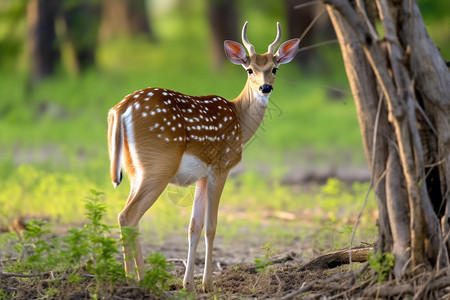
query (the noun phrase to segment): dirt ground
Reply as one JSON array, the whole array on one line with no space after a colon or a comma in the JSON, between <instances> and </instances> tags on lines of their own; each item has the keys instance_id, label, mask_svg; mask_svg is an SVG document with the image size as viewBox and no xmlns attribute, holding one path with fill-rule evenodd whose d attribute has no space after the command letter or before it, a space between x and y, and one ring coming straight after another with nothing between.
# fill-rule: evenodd
<instances>
[{"instance_id":1,"label":"dirt ground","mask_svg":"<svg viewBox=\"0 0 450 300\"><path fill-rule=\"evenodd\" d=\"M419 295L418 299L450 299L450 279L447 275L450 269L444 270L438 274L429 272L413 278L406 278L402 283L391 279L377 285L374 273L364 262L356 262L351 266L331 260L324 264L322 259L340 251L317 253L311 251L311 243L305 240L295 240L291 243L278 248L275 254L269 257L272 263L263 271L257 270L254 259L263 256L263 236L248 236L245 240L225 241L219 237L215 241L213 264L215 291L208 293L202 293L201 284L205 253L203 240L199 242L195 268L196 294L187 294L182 291L182 280L185 270L187 251L187 239L183 234L166 238L160 245L152 245L144 238L143 251L145 256L151 253L159 252L165 255L172 266L170 272L174 278L170 283L168 291L158 296L150 293L134 283L104 284L100 290L96 290L96 282L92 276L85 276L76 284L60 274L46 274L42 276L29 278L7 277L0 273L0 299L92 299L94 293L98 299L165 299L169 298L182 299L356 299L402 299Z\"/></svg>"},{"instance_id":2,"label":"dirt ground","mask_svg":"<svg viewBox=\"0 0 450 300\"><path fill-rule=\"evenodd\" d=\"M261 237L251 236L244 242L224 243L219 237L216 241L214 251L214 264L213 264L215 291L207 294L203 293L201 286L205 250L203 240L199 243L195 269L195 277L197 288L195 296L188 296L180 293L185 267L187 251L187 237L174 236L165 239L164 243L155 246L144 242L143 249L145 255L155 252L160 252L165 255L172 266L170 273L174 276L168 292L164 295L156 296L149 293L133 283L106 286L101 290L97 292L99 299L163 299L171 297L180 298L210 299L211 298L228 299L259 298L257 299L279 298L301 287L303 283L315 281L348 271L348 266L340 266L330 269L306 269L302 268L309 259L302 258L301 251L298 241L291 245L287 245L284 249L278 249L275 255L270 257L274 263L262 271L257 271L254 262L255 257L262 256L261 243ZM54 277L59 277L58 274L48 274L38 278L32 278L0 277L0 287L7 293L15 292L12 299L90 299L95 285L94 278L83 278L79 283L72 283L66 278L54 281ZM48 291L53 288L53 292Z\"/></svg>"},{"instance_id":3,"label":"dirt ground","mask_svg":"<svg viewBox=\"0 0 450 300\"><path fill-rule=\"evenodd\" d=\"M201 274L203 267L203 254L198 255L196 262L196 273L195 277L197 285L195 299L208 299L212 298L227 299L235 299L256 298L260 299L273 298L278 298L301 287L303 283L326 278L333 274L346 271L347 267L339 267L329 270L301 270L302 260L297 259L295 253L288 253L284 255L284 261L270 266L264 271L257 271L254 264L245 262L233 263L233 261L247 260L240 254L235 255L229 251L222 262L220 254L225 253L225 249L216 248L214 271L214 280L216 291L205 294L201 289ZM13 299L91 299L90 295L95 284L93 278L86 278L75 284L65 279L60 280L56 283L52 281L51 275L25 280L12 277L6 278L0 278L1 286L5 292L15 292ZM97 293L100 299L163 299L171 297L180 298L186 298L186 294L179 294L182 287L182 278L184 274L184 260L179 258L167 258L173 265L171 273L177 280L173 281L168 292L164 295L157 296L147 293L144 289L133 284L120 284L113 286L106 286ZM49 296L48 290L51 286L56 288L55 294Z\"/></svg>"}]
</instances>

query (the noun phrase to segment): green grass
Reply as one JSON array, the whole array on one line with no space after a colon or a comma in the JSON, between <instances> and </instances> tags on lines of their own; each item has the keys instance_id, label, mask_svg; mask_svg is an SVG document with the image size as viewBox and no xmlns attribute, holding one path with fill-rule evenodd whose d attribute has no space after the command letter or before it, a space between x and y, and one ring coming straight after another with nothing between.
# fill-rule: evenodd
<instances>
[{"instance_id":1,"label":"green grass","mask_svg":"<svg viewBox=\"0 0 450 300\"><path fill-rule=\"evenodd\" d=\"M219 223L217 235L223 237L226 243L240 239L245 240L248 235L259 236L278 245L289 245L295 239L300 237L311 239L321 249L337 248L348 245L349 237L343 230L345 226L352 226L361 207L368 184L354 184L351 188L336 180L330 180L325 186L300 193L294 192L291 187L279 185L277 180L268 185L266 179L254 172L249 172L228 181L223 192L219 216ZM112 225L116 224L116 216L125 203L129 189L127 180L115 191L108 181L98 185L92 184L91 180L68 173L45 172L31 166L21 166L12 172L4 182L6 188L0 195L1 218L0 227L8 226L15 217L22 215L35 218L49 218L60 227L66 228L72 224L84 225L84 199L89 188L106 191L104 197L108 208L104 221ZM179 188L173 186L168 188L143 218L141 228L145 236L152 235L151 243L161 243L167 235L185 236L191 211L193 187ZM377 209L371 195L367 209L360 226L357 237L357 241L367 241L375 235L375 218L372 213ZM272 212L287 212L296 218L287 222L278 218ZM329 236L333 236L331 243Z\"/></svg>"},{"instance_id":2,"label":"green grass","mask_svg":"<svg viewBox=\"0 0 450 300\"><path fill-rule=\"evenodd\" d=\"M169 287L168 283L173 277L167 270L172 267L167 263L166 257L160 253L151 253L145 261L150 265L150 269L145 268L142 280L138 282L132 274L126 274L121 262L117 260L121 243L134 244L138 235L134 227L120 227L121 240L113 236L118 234L118 228L104 223L104 216L107 210L107 205L101 200L103 193L92 190L89 196L85 200L85 211L84 216L87 222L82 228L71 227L63 236L61 232L52 236L48 221L37 219L31 220L27 223L26 230L1 236L0 243L0 256L9 258L2 260L2 271L13 273L38 274L26 279L29 286L23 285L23 289L27 290L28 298L33 291L33 285L41 286L40 277L44 277L46 273L52 275L38 293L42 296L41 290L45 289L46 296L59 298L69 291L86 289L92 298L97 298L97 294L104 295L100 298L110 298L109 294L113 292L112 286L119 284L137 284L143 287L145 291L158 295L164 294ZM76 285L86 277L86 272L90 274L87 278L93 278L89 284L89 287ZM10 259L9 254L15 252L15 259ZM0 295L7 299L15 295ZM67 287L72 284L76 287ZM136 257L136 252L132 254Z\"/></svg>"}]
</instances>

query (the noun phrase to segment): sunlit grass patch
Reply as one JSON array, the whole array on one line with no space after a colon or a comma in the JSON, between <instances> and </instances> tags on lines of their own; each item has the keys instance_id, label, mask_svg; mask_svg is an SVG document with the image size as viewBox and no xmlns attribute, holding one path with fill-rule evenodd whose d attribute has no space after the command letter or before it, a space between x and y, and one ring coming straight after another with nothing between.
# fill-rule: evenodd
<instances>
[{"instance_id":1,"label":"sunlit grass patch","mask_svg":"<svg viewBox=\"0 0 450 300\"><path fill-rule=\"evenodd\" d=\"M319 248L335 248L349 244L348 228L354 225L369 184L356 183L349 187L337 180L331 178L325 186L300 193L293 190L291 186L280 185L276 182L270 182L256 173L248 172L228 181L223 193L219 211L218 236L224 237L226 241L234 241L249 235L260 235L275 243L288 245L298 238L313 240ZM117 215L124 206L129 192L129 186L126 179L117 189L113 189L106 177L104 184L94 185L88 178L69 173L45 172L29 165L25 165L14 170L6 180L0 197L1 215L1 226L8 226L14 218L21 216L45 217L60 225L78 224L83 221L84 204L83 200L89 188L107 191L104 196L108 209L104 222L116 225ZM141 230L152 234L152 242L162 242L164 238L173 234L185 236L189 221L193 196L195 190L194 186L183 188L169 186L141 221ZM375 235L376 206L371 195L361 221L357 236L357 241L366 241Z\"/></svg>"}]
</instances>

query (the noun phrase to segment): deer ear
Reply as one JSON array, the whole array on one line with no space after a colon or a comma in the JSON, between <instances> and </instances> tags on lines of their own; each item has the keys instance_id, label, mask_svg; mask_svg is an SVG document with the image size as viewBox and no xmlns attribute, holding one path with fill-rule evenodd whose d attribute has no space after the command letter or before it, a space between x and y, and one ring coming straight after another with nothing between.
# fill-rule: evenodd
<instances>
[{"instance_id":1,"label":"deer ear","mask_svg":"<svg viewBox=\"0 0 450 300\"><path fill-rule=\"evenodd\" d=\"M225 53L227 57L232 63L240 65L247 66L249 61L249 57L247 55L243 46L239 43L233 41L227 40L224 43L224 45Z\"/></svg>"},{"instance_id":2,"label":"deer ear","mask_svg":"<svg viewBox=\"0 0 450 300\"><path fill-rule=\"evenodd\" d=\"M275 59L278 64L284 64L289 62L294 58L298 51L299 41L299 39L295 38L297 39L292 39L285 42L280 46L276 54L275 55Z\"/></svg>"}]
</instances>

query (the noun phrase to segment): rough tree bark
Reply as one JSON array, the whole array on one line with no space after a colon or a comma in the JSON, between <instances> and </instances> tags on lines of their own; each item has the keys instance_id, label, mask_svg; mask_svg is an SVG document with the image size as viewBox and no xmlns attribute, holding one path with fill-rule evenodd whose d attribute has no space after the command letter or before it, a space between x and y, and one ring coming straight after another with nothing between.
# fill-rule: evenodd
<instances>
[{"instance_id":1,"label":"rough tree bark","mask_svg":"<svg viewBox=\"0 0 450 300\"><path fill-rule=\"evenodd\" d=\"M350 85L355 101L366 157L372 172L372 179L379 211L379 251L394 253L395 258L394 277L399 280L404 274L424 268L437 270L449 265L450 177L450 74L445 62L427 32L417 4L415 0L376 0L374 6L373 1L355 0L323 0L327 9L338 37ZM384 32L384 38L380 38L373 20L374 16L378 17Z\"/></svg>"}]
</instances>

